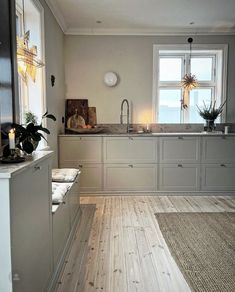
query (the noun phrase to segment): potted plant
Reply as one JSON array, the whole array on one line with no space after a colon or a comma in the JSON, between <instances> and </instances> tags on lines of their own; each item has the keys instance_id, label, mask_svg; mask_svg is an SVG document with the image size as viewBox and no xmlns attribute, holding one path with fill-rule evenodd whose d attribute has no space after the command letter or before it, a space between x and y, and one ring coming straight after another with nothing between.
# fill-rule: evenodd
<instances>
[{"instance_id":1,"label":"potted plant","mask_svg":"<svg viewBox=\"0 0 235 292\"><path fill-rule=\"evenodd\" d=\"M218 107L216 107L216 101L212 102L212 99L209 105L206 105L204 101L203 102L204 106L201 108L200 108L197 106L199 114L205 121L205 130L209 132L215 130L215 121L222 112L227 100L226 100Z\"/></svg>"},{"instance_id":2,"label":"potted plant","mask_svg":"<svg viewBox=\"0 0 235 292\"><path fill-rule=\"evenodd\" d=\"M15 129L16 147L17 148L28 154L31 154L37 148L38 144L41 139L46 139L43 134L50 134L50 132L47 128L43 127L42 123L43 119L50 119L54 121L56 121L56 119L54 115L47 112L42 116L41 123L38 125L35 118L36 117L33 113L29 112L31 113L27 115L28 119L26 119L27 124L25 126L15 123L13 123L11 127ZM3 156L5 156L5 157L10 155L9 145L5 145L3 152Z\"/></svg>"}]
</instances>

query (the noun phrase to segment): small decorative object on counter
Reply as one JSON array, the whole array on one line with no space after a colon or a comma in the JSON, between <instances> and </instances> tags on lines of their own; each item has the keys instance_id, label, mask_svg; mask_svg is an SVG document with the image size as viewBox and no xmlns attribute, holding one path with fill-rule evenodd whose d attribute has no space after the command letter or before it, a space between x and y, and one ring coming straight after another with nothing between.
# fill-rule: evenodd
<instances>
[{"instance_id":1,"label":"small decorative object on counter","mask_svg":"<svg viewBox=\"0 0 235 292\"><path fill-rule=\"evenodd\" d=\"M9 144L4 147L3 151L3 155L4 157L8 157L12 156L11 150L17 148L27 154L31 154L37 148L39 141L43 138L45 141L46 139L43 134L46 133L46 134L50 134L50 132L47 128L43 127L42 122L38 125L39 124L35 124L31 121L25 126L18 124L15 123L11 125L15 130L14 135L13 137L13 133L9 133ZM51 120L56 121L56 120L55 116L47 112L42 116L42 120L46 118ZM16 142L14 145L13 139L15 138Z\"/></svg>"},{"instance_id":2,"label":"small decorative object on counter","mask_svg":"<svg viewBox=\"0 0 235 292\"><path fill-rule=\"evenodd\" d=\"M9 141L9 149L15 149L15 130L13 129L11 129L8 135Z\"/></svg>"},{"instance_id":3,"label":"small decorative object on counter","mask_svg":"<svg viewBox=\"0 0 235 292\"><path fill-rule=\"evenodd\" d=\"M204 131L210 132L215 131L216 125L215 126L215 121L222 112L227 100L225 100L217 109L216 105L216 101L213 102L212 99L209 106L205 104L204 100L203 102L204 104L203 108L200 108L197 106L199 114L205 121Z\"/></svg>"},{"instance_id":4,"label":"small decorative object on counter","mask_svg":"<svg viewBox=\"0 0 235 292\"><path fill-rule=\"evenodd\" d=\"M225 126L224 129L224 134L228 134L229 132L229 126Z\"/></svg>"}]
</instances>

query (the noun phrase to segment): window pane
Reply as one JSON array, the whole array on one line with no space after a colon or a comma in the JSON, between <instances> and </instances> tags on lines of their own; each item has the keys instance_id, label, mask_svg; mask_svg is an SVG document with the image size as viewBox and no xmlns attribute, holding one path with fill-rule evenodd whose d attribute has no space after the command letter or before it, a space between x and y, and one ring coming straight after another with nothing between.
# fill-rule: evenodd
<instances>
[{"instance_id":1,"label":"window pane","mask_svg":"<svg viewBox=\"0 0 235 292\"><path fill-rule=\"evenodd\" d=\"M160 81L180 81L181 79L181 75L182 59L180 58L160 58L160 69L159 67L160 73Z\"/></svg>"},{"instance_id":2,"label":"window pane","mask_svg":"<svg viewBox=\"0 0 235 292\"><path fill-rule=\"evenodd\" d=\"M209 105L211 101L212 94L212 90L211 88L203 89L198 88L193 90L190 93L190 97L189 116L189 122L192 123L204 123L204 119L199 115L197 106L196 106L197 104L200 108L204 106L203 100L207 106L208 105Z\"/></svg>"},{"instance_id":3,"label":"window pane","mask_svg":"<svg viewBox=\"0 0 235 292\"><path fill-rule=\"evenodd\" d=\"M161 89L159 95L159 115L158 122L161 123L180 123L180 113L181 101L180 103L181 97L181 90L179 89Z\"/></svg>"},{"instance_id":4,"label":"window pane","mask_svg":"<svg viewBox=\"0 0 235 292\"><path fill-rule=\"evenodd\" d=\"M195 57L191 58L191 70L192 74L195 74L198 81L211 81L212 79L212 70L213 58L193 58Z\"/></svg>"}]
</instances>

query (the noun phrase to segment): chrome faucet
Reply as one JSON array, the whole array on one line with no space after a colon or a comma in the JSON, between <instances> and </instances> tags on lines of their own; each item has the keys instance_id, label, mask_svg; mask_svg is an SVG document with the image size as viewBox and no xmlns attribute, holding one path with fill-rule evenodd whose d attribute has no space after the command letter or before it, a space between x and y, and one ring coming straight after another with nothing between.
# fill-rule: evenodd
<instances>
[{"instance_id":1,"label":"chrome faucet","mask_svg":"<svg viewBox=\"0 0 235 292\"><path fill-rule=\"evenodd\" d=\"M124 117L123 112L124 103L126 103L127 107L127 115L126 113L127 121L127 132L128 134L130 130L129 115L130 110L129 107L129 103L127 99L123 99L122 103L121 104L121 110L120 119L120 123L123 124L123 115Z\"/></svg>"}]
</instances>

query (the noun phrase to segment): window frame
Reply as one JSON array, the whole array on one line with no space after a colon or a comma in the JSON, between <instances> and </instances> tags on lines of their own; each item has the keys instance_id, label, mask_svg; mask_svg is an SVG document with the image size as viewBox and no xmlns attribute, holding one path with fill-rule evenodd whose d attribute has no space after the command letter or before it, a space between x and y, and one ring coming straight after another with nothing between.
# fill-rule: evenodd
<instances>
[{"instance_id":1,"label":"window frame","mask_svg":"<svg viewBox=\"0 0 235 292\"><path fill-rule=\"evenodd\" d=\"M173 57L173 56L178 57L183 55L181 54L189 54L189 45L185 44L180 45L153 45L153 76L152 99L152 122L157 123L159 119L159 93L161 86L167 88L167 85L170 86L179 88L179 82L165 81L159 82L160 71L160 56ZM227 87L227 68L228 44L194 44L192 51L191 58L198 56L198 57L207 56L212 57L210 56L214 55L218 61L216 64L216 68L212 68L212 76L214 79L214 86L217 85L218 89L215 93L215 98L217 98L220 94L221 98L221 103L226 99ZM202 88L211 87L213 81L199 81L199 87ZM183 66L185 70L189 71L189 55L185 59ZM220 122L225 122L226 118L226 106L222 113ZM221 76L218 75L218 69L221 73Z\"/></svg>"}]
</instances>

